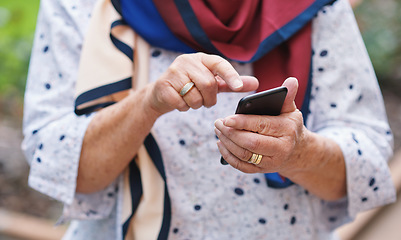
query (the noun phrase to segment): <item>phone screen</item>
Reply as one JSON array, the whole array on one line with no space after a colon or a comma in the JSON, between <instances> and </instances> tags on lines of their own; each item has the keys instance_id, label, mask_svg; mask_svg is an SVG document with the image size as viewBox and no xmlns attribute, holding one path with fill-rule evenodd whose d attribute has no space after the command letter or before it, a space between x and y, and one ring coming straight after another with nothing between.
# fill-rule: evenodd
<instances>
[{"instance_id":1,"label":"phone screen","mask_svg":"<svg viewBox=\"0 0 401 240\"><path fill-rule=\"evenodd\" d=\"M266 115L276 116L280 115L283 103L287 94L287 88L283 86L279 87L260 92L242 98L239 102L235 113L238 114ZM221 157L220 163L225 165L229 164Z\"/></svg>"}]
</instances>

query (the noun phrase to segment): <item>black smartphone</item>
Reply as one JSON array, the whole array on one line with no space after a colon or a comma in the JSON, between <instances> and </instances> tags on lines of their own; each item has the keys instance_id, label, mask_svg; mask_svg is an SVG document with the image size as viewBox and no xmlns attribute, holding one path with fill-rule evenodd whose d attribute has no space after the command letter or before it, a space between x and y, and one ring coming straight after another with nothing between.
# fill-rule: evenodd
<instances>
[{"instance_id":1,"label":"black smartphone","mask_svg":"<svg viewBox=\"0 0 401 240\"><path fill-rule=\"evenodd\" d=\"M242 114L263 115L267 115L276 116L280 115L282 107L288 91L286 87L283 86L279 87L260 92L247 96L241 99L238 104L235 114ZM225 165L229 164L221 157L220 163Z\"/></svg>"}]
</instances>

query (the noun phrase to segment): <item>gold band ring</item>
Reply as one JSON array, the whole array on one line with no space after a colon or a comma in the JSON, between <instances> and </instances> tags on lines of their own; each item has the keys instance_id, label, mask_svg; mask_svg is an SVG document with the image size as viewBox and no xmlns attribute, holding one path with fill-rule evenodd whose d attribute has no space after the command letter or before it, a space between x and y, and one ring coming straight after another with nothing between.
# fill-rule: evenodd
<instances>
[{"instance_id":1,"label":"gold band ring","mask_svg":"<svg viewBox=\"0 0 401 240\"><path fill-rule=\"evenodd\" d=\"M257 165L260 163L263 156L264 155L253 153L251 157L248 161L248 163L251 163Z\"/></svg>"},{"instance_id":2,"label":"gold band ring","mask_svg":"<svg viewBox=\"0 0 401 240\"><path fill-rule=\"evenodd\" d=\"M186 95L194 86L194 83L192 82L188 82L188 83L184 85L180 91L180 96L182 97Z\"/></svg>"},{"instance_id":3,"label":"gold band ring","mask_svg":"<svg viewBox=\"0 0 401 240\"><path fill-rule=\"evenodd\" d=\"M257 160L252 164L258 165L260 163L263 156L264 155L259 154Z\"/></svg>"},{"instance_id":4,"label":"gold band ring","mask_svg":"<svg viewBox=\"0 0 401 240\"><path fill-rule=\"evenodd\" d=\"M253 153L251 157L249 158L248 163L252 163L257 159L258 155L259 154Z\"/></svg>"}]
</instances>

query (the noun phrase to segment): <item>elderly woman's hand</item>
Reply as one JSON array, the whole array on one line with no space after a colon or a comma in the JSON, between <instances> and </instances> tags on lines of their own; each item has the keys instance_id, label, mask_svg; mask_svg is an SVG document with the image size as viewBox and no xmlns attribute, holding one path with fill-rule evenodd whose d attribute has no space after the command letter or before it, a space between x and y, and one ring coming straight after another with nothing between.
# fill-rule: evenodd
<instances>
[{"instance_id":1,"label":"elderly woman's hand","mask_svg":"<svg viewBox=\"0 0 401 240\"><path fill-rule=\"evenodd\" d=\"M283 84L289 90L283 106L281 115L277 116L235 115L215 121L215 131L219 139L217 144L222 155L229 164L241 171L248 173L264 173L277 172L307 189L312 193L326 200L335 200L344 197L346 193L345 162L341 149L334 141L307 130L303 123L302 113L296 107L294 101L298 86L297 79L289 78ZM260 163L256 165L248 162L254 153L262 156Z\"/></svg>"},{"instance_id":2,"label":"elderly woman's hand","mask_svg":"<svg viewBox=\"0 0 401 240\"><path fill-rule=\"evenodd\" d=\"M161 114L177 109L180 111L186 111L191 108L196 109L200 108L201 106L210 107L216 104L216 96L218 92L228 91L245 92L256 90L258 86L258 82L256 78L249 76L240 76L229 62L223 58L215 55L210 55L202 53L197 53L193 54L184 54L179 56L175 60L158 80L154 83L151 91L149 97L152 108ZM192 82L195 84L184 96L180 96L180 91L186 84Z\"/></svg>"},{"instance_id":3,"label":"elderly woman's hand","mask_svg":"<svg viewBox=\"0 0 401 240\"><path fill-rule=\"evenodd\" d=\"M304 126L301 112L297 110L294 101L297 90L298 84L295 79L288 79L283 85L287 86L288 90L288 94L282 109L281 115L277 116L242 115L240 114L217 120L215 124L216 128L215 131L219 139L218 146L224 159L234 167L246 173L266 172L285 172L299 168L299 159L302 155L305 143L307 130ZM253 153L260 154L263 156L260 163L256 165L247 162L252 157Z\"/></svg>"}]
</instances>

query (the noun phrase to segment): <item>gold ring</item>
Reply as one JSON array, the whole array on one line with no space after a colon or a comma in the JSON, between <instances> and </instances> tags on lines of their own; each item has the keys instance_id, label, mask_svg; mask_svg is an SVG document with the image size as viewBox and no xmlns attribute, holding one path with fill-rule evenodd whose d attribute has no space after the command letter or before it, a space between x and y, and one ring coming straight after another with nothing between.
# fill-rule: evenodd
<instances>
[{"instance_id":1,"label":"gold ring","mask_svg":"<svg viewBox=\"0 0 401 240\"><path fill-rule=\"evenodd\" d=\"M184 85L180 91L180 96L182 97L186 95L194 86L194 83L192 82L188 82L188 83Z\"/></svg>"},{"instance_id":2,"label":"gold ring","mask_svg":"<svg viewBox=\"0 0 401 240\"><path fill-rule=\"evenodd\" d=\"M248 163L252 163L256 160L257 160L258 155L259 154L253 153L251 157L249 158Z\"/></svg>"},{"instance_id":3,"label":"gold ring","mask_svg":"<svg viewBox=\"0 0 401 240\"><path fill-rule=\"evenodd\" d=\"M257 160L252 164L258 165L260 163L263 156L264 155L259 154Z\"/></svg>"},{"instance_id":4,"label":"gold ring","mask_svg":"<svg viewBox=\"0 0 401 240\"><path fill-rule=\"evenodd\" d=\"M248 161L248 163L251 163L257 165L260 163L263 156L264 155L253 153L251 157Z\"/></svg>"}]
</instances>

